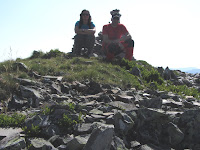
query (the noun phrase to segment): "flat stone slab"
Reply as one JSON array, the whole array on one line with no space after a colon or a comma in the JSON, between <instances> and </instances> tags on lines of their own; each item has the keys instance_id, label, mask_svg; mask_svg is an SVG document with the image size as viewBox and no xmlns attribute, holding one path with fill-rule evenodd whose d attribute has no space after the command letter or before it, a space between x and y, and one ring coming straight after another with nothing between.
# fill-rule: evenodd
<instances>
[{"instance_id":1,"label":"flat stone slab","mask_svg":"<svg viewBox=\"0 0 200 150\"><path fill-rule=\"evenodd\" d=\"M44 76L42 77L50 80L55 81L57 80L60 81L64 78L61 76Z\"/></svg>"},{"instance_id":2,"label":"flat stone slab","mask_svg":"<svg viewBox=\"0 0 200 150\"><path fill-rule=\"evenodd\" d=\"M127 111L133 110L137 109L135 105L130 103L130 104L119 101L114 101L107 104L109 104L110 105L114 107L115 107L126 110Z\"/></svg>"},{"instance_id":3,"label":"flat stone slab","mask_svg":"<svg viewBox=\"0 0 200 150\"><path fill-rule=\"evenodd\" d=\"M0 128L0 137L6 137L11 136L15 134L19 133L23 131L21 128Z\"/></svg>"}]
</instances>

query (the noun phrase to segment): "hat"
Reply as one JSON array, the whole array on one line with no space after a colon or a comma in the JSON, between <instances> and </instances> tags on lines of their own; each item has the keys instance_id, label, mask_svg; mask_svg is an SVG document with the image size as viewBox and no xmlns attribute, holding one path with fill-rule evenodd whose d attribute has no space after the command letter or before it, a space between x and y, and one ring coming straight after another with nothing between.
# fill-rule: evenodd
<instances>
[{"instance_id":1,"label":"hat","mask_svg":"<svg viewBox=\"0 0 200 150\"><path fill-rule=\"evenodd\" d=\"M118 12L121 10L116 9L114 11L113 9L110 13L112 16L112 18L117 18L115 17L120 18L121 16L122 15Z\"/></svg>"}]
</instances>

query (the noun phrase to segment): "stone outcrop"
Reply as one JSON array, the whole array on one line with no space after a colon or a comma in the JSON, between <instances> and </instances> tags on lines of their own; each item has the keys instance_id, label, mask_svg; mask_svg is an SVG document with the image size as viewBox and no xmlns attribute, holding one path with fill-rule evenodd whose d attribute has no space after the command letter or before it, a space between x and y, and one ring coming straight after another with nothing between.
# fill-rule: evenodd
<instances>
[{"instance_id":1,"label":"stone outcrop","mask_svg":"<svg viewBox=\"0 0 200 150\"><path fill-rule=\"evenodd\" d=\"M37 81L33 81L26 79L15 79L19 81L19 90L14 93L8 103L8 112L16 110L27 115L25 126L27 131L31 131L36 126L38 130L31 134L27 132L19 132L11 134L0 134L0 150L9 149L49 149L62 150L66 149L73 150L145 150L198 149L200 148L200 101L191 96L182 97L176 94L169 92L148 89L144 90L138 90L131 88L123 90L115 86L99 84L93 81L67 83L62 81L62 77L42 76L37 75ZM200 90L199 74L194 75L185 73L179 71L179 76L172 73L169 69L165 70L159 68L159 72L166 78L178 85L185 85L189 87L194 87ZM137 68L133 68L132 75L142 76ZM25 71L27 71L25 66L20 63L18 64ZM7 130L2 128L0 131Z\"/></svg>"}]
</instances>

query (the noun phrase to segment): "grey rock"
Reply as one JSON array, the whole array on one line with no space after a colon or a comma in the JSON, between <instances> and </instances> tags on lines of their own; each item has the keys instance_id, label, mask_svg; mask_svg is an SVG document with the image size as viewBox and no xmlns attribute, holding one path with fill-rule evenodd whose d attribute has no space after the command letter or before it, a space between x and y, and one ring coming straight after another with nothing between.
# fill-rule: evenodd
<instances>
[{"instance_id":1,"label":"grey rock","mask_svg":"<svg viewBox=\"0 0 200 150\"><path fill-rule=\"evenodd\" d=\"M0 150L20 150L25 148L26 147L26 143L24 138L19 136L19 134L15 134L8 136L2 140L0 142Z\"/></svg>"},{"instance_id":2,"label":"grey rock","mask_svg":"<svg viewBox=\"0 0 200 150\"><path fill-rule=\"evenodd\" d=\"M133 67L130 73L136 76L141 77L141 72L139 68L135 67Z\"/></svg>"},{"instance_id":3,"label":"grey rock","mask_svg":"<svg viewBox=\"0 0 200 150\"><path fill-rule=\"evenodd\" d=\"M104 112L98 109L92 109L92 111L91 109L89 113L91 114L102 115L103 113Z\"/></svg>"},{"instance_id":4,"label":"grey rock","mask_svg":"<svg viewBox=\"0 0 200 150\"><path fill-rule=\"evenodd\" d=\"M194 108L195 107L192 102L184 101L183 100L184 107L187 108Z\"/></svg>"},{"instance_id":5,"label":"grey rock","mask_svg":"<svg viewBox=\"0 0 200 150\"><path fill-rule=\"evenodd\" d=\"M115 101L108 103L108 104L114 107L119 109L128 111L133 110L137 109L136 108L136 107L134 104L130 103L130 104L119 101Z\"/></svg>"},{"instance_id":6,"label":"grey rock","mask_svg":"<svg viewBox=\"0 0 200 150\"><path fill-rule=\"evenodd\" d=\"M188 80L186 79L182 79L182 82L188 86L188 87L192 87L193 84Z\"/></svg>"},{"instance_id":7,"label":"grey rock","mask_svg":"<svg viewBox=\"0 0 200 150\"><path fill-rule=\"evenodd\" d=\"M54 82L53 82L51 86L52 94L61 94L62 92L61 93L61 88L59 84Z\"/></svg>"},{"instance_id":8,"label":"grey rock","mask_svg":"<svg viewBox=\"0 0 200 150\"><path fill-rule=\"evenodd\" d=\"M31 103L30 106L34 107L38 107L39 105L39 101L45 100L44 99L44 98L40 93L40 92L32 88L27 87L23 86L20 85L20 89L21 91L22 97L26 98L30 98L29 99Z\"/></svg>"},{"instance_id":9,"label":"grey rock","mask_svg":"<svg viewBox=\"0 0 200 150\"><path fill-rule=\"evenodd\" d=\"M36 150L34 149L41 150L56 150L56 149L50 142L45 140L46 139L40 138L32 138L34 139L29 139L29 145L30 145L29 149L32 150Z\"/></svg>"},{"instance_id":10,"label":"grey rock","mask_svg":"<svg viewBox=\"0 0 200 150\"><path fill-rule=\"evenodd\" d=\"M75 130L75 134L83 135L84 134L88 134L92 132L92 128L90 127L92 127L92 123L83 123L81 124L76 126Z\"/></svg>"},{"instance_id":11,"label":"grey rock","mask_svg":"<svg viewBox=\"0 0 200 150\"><path fill-rule=\"evenodd\" d=\"M157 69L158 71L161 75L162 76L164 71L163 67L158 67Z\"/></svg>"},{"instance_id":12,"label":"grey rock","mask_svg":"<svg viewBox=\"0 0 200 150\"><path fill-rule=\"evenodd\" d=\"M186 96L186 101L191 102L196 101L196 99L192 96Z\"/></svg>"},{"instance_id":13,"label":"grey rock","mask_svg":"<svg viewBox=\"0 0 200 150\"><path fill-rule=\"evenodd\" d=\"M99 102L103 102L107 103L112 101L112 99L107 95L100 95L99 99L98 97L97 100Z\"/></svg>"},{"instance_id":14,"label":"grey rock","mask_svg":"<svg viewBox=\"0 0 200 150\"><path fill-rule=\"evenodd\" d=\"M53 100L56 101L61 101L68 100L70 98L68 96L62 95L62 96L55 94L53 94L51 95Z\"/></svg>"},{"instance_id":15,"label":"grey rock","mask_svg":"<svg viewBox=\"0 0 200 150\"><path fill-rule=\"evenodd\" d=\"M128 150L125 145L123 141L123 140L116 136L114 136L111 144L111 149L114 150Z\"/></svg>"},{"instance_id":16,"label":"grey rock","mask_svg":"<svg viewBox=\"0 0 200 150\"><path fill-rule=\"evenodd\" d=\"M166 114L163 110L147 108L140 108L142 109L138 109L137 114L137 119L138 117L136 124L136 129L141 129L142 132L146 131L142 128L145 126L147 126L147 130L149 130L148 127L149 129L148 125L152 124L153 126L155 125L156 127L158 123L159 125L168 123L170 121L169 117L170 116Z\"/></svg>"},{"instance_id":17,"label":"grey rock","mask_svg":"<svg viewBox=\"0 0 200 150\"><path fill-rule=\"evenodd\" d=\"M29 70L29 68L23 63L19 62L15 62L13 65L13 66L16 70L19 69L21 71L28 72Z\"/></svg>"},{"instance_id":18,"label":"grey rock","mask_svg":"<svg viewBox=\"0 0 200 150\"><path fill-rule=\"evenodd\" d=\"M42 76L42 78L46 80L57 81L62 81L63 77L61 76Z\"/></svg>"},{"instance_id":19,"label":"grey rock","mask_svg":"<svg viewBox=\"0 0 200 150\"><path fill-rule=\"evenodd\" d=\"M142 145L137 141L131 141L130 144L131 144L131 148L135 148L133 149L138 148Z\"/></svg>"},{"instance_id":20,"label":"grey rock","mask_svg":"<svg viewBox=\"0 0 200 150\"><path fill-rule=\"evenodd\" d=\"M67 149L67 145L61 145L56 148L59 150L66 150Z\"/></svg>"},{"instance_id":21,"label":"grey rock","mask_svg":"<svg viewBox=\"0 0 200 150\"><path fill-rule=\"evenodd\" d=\"M86 85L81 83L77 81L73 82L73 87L71 87L77 90L77 91L82 92L86 91L88 88Z\"/></svg>"},{"instance_id":22,"label":"grey rock","mask_svg":"<svg viewBox=\"0 0 200 150\"><path fill-rule=\"evenodd\" d=\"M129 103L133 102L134 99L135 101L135 97L131 96L123 95L119 95L116 97L116 101L120 101L125 103Z\"/></svg>"},{"instance_id":23,"label":"grey rock","mask_svg":"<svg viewBox=\"0 0 200 150\"><path fill-rule=\"evenodd\" d=\"M166 69L164 71L163 75L165 80L170 80L171 78L171 71L167 66Z\"/></svg>"},{"instance_id":24,"label":"grey rock","mask_svg":"<svg viewBox=\"0 0 200 150\"><path fill-rule=\"evenodd\" d=\"M64 144L62 145L67 145L67 143L74 139L74 135L72 135L66 134L68 135L64 135L63 139L62 137Z\"/></svg>"},{"instance_id":25,"label":"grey rock","mask_svg":"<svg viewBox=\"0 0 200 150\"><path fill-rule=\"evenodd\" d=\"M147 145L143 145L139 148L137 149L140 150L155 150Z\"/></svg>"},{"instance_id":26,"label":"grey rock","mask_svg":"<svg viewBox=\"0 0 200 150\"><path fill-rule=\"evenodd\" d=\"M127 114L118 112L119 113L117 113L113 116L114 120L115 130L116 131L123 133L125 135L127 134L130 129L134 126L134 122Z\"/></svg>"},{"instance_id":27,"label":"grey rock","mask_svg":"<svg viewBox=\"0 0 200 150\"><path fill-rule=\"evenodd\" d=\"M139 101L139 105L142 106L144 106L148 108L156 108L160 109L162 105L162 99L158 97L150 99L146 99Z\"/></svg>"},{"instance_id":28,"label":"grey rock","mask_svg":"<svg viewBox=\"0 0 200 150\"><path fill-rule=\"evenodd\" d=\"M25 86L32 85L37 85L41 84L33 80L28 79L16 78L16 79L20 84L21 85Z\"/></svg>"},{"instance_id":29,"label":"grey rock","mask_svg":"<svg viewBox=\"0 0 200 150\"><path fill-rule=\"evenodd\" d=\"M51 137L55 135L61 135L61 133L60 129L57 125L53 124L50 124L46 129L42 130L42 134L45 136L50 138Z\"/></svg>"},{"instance_id":30,"label":"grey rock","mask_svg":"<svg viewBox=\"0 0 200 150\"><path fill-rule=\"evenodd\" d=\"M174 124L170 122L168 125L167 131L169 136L169 142L172 146L176 146L177 144L181 143L181 142L184 138L184 133Z\"/></svg>"},{"instance_id":31,"label":"grey rock","mask_svg":"<svg viewBox=\"0 0 200 150\"><path fill-rule=\"evenodd\" d=\"M42 76L37 73L31 70L29 72L29 76L33 77L37 79L42 78L40 77Z\"/></svg>"},{"instance_id":32,"label":"grey rock","mask_svg":"<svg viewBox=\"0 0 200 150\"><path fill-rule=\"evenodd\" d=\"M199 109L195 110L196 109L192 110L193 109L189 110L188 110L184 112L184 113L180 115L180 120L179 118L178 126L182 132L183 132L185 136L184 135L184 139L182 143L187 143L188 145L188 142L195 144L196 144L200 143L200 125L199 127L200 119L200 111Z\"/></svg>"},{"instance_id":33,"label":"grey rock","mask_svg":"<svg viewBox=\"0 0 200 150\"><path fill-rule=\"evenodd\" d=\"M172 70L170 70L167 66L163 73L163 76L165 80L176 79L177 79L177 77Z\"/></svg>"},{"instance_id":34,"label":"grey rock","mask_svg":"<svg viewBox=\"0 0 200 150\"><path fill-rule=\"evenodd\" d=\"M87 142L89 137L87 136L83 137L85 136L77 136L75 137L70 141L66 144L66 149L73 150L82 150L85 145Z\"/></svg>"},{"instance_id":35,"label":"grey rock","mask_svg":"<svg viewBox=\"0 0 200 150\"><path fill-rule=\"evenodd\" d=\"M103 115L100 115L92 114L91 115L93 122L96 121L101 121L99 120L104 119L107 118Z\"/></svg>"},{"instance_id":36,"label":"grey rock","mask_svg":"<svg viewBox=\"0 0 200 150\"><path fill-rule=\"evenodd\" d=\"M114 132L114 127L113 125L109 125L101 124L102 125L94 129L91 135L83 149L84 150L110 150L112 139ZM103 143L105 144L102 144Z\"/></svg>"},{"instance_id":37,"label":"grey rock","mask_svg":"<svg viewBox=\"0 0 200 150\"><path fill-rule=\"evenodd\" d=\"M63 93L67 93L68 94L71 89L70 86L63 83L61 83L61 92Z\"/></svg>"},{"instance_id":38,"label":"grey rock","mask_svg":"<svg viewBox=\"0 0 200 150\"><path fill-rule=\"evenodd\" d=\"M7 137L12 137L12 135L19 135L23 130L20 128L11 128L5 127L7 128L0 128L0 136L4 138Z\"/></svg>"},{"instance_id":39,"label":"grey rock","mask_svg":"<svg viewBox=\"0 0 200 150\"><path fill-rule=\"evenodd\" d=\"M9 110L14 109L18 109L16 110L22 109L22 107L26 106L28 103L28 101L24 100L22 100L18 97L16 95L12 95L11 101L9 101L8 105L8 109L11 109Z\"/></svg>"},{"instance_id":40,"label":"grey rock","mask_svg":"<svg viewBox=\"0 0 200 150\"><path fill-rule=\"evenodd\" d=\"M59 135L55 135L51 137L48 141L52 144L53 144L54 147L57 147L64 144L63 140L64 139L59 136Z\"/></svg>"},{"instance_id":41,"label":"grey rock","mask_svg":"<svg viewBox=\"0 0 200 150\"><path fill-rule=\"evenodd\" d=\"M183 107L183 103L181 102L176 102L173 100L171 99L167 99L169 100L162 100L163 105L170 106L172 108L179 108Z\"/></svg>"},{"instance_id":42,"label":"grey rock","mask_svg":"<svg viewBox=\"0 0 200 150\"><path fill-rule=\"evenodd\" d=\"M90 95L95 94L102 92L103 90L100 84L97 83L93 81L89 82L88 86L90 87L84 92L87 94L92 94Z\"/></svg>"},{"instance_id":43,"label":"grey rock","mask_svg":"<svg viewBox=\"0 0 200 150\"><path fill-rule=\"evenodd\" d=\"M62 119L64 114L70 114L70 111L62 108L63 107L58 108L52 107L53 110L54 108L54 113L53 111L52 116L54 116L54 118L52 119L59 121L57 120Z\"/></svg>"},{"instance_id":44,"label":"grey rock","mask_svg":"<svg viewBox=\"0 0 200 150\"><path fill-rule=\"evenodd\" d=\"M25 126L29 129L33 128L31 127L34 126L40 126L38 127L42 128L46 127L50 125L49 116L41 115L37 115L33 116L33 117L26 120L25 122Z\"/></svg>"}]
</instances>

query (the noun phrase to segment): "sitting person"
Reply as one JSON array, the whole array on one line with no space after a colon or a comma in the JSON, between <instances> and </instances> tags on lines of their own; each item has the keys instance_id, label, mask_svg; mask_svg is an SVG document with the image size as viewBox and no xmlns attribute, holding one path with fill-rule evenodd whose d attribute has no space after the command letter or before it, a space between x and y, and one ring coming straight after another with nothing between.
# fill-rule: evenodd
<instances>
[{"instance_id":1,"label":"sitting person","mask_svg":"<svg viewBox=\"0 0 200 150\"><path fill-rule=\"evenodd\" d=\"M111 60L115 57L119 56L120 54L124 55L120 57L124 57L130 61L132 60L133 54L134 41L131 38L131 36L124 25L122 24L120 24L120 20L121 14L118 12L120 11L116 9L110 12L112 16L111 21L113 22L110 24L104 25L103 28L103 50L106 55L107 59L107 60Z\"/></svg>"},{"instance_id":2,"label":"sitting person","mask_svg":"<svg viewBox=\"0 0 200 150\"><path fill-rule=\"evenodd\" d=\"M76 55L80 55L81 53L81 49L83 48L87 48L88 50L86 56L90 57L89 56L91 55L94 45L95 40L95 36L94 36L96 29L95 31L95 26L92 21L91 23L91 18L90 14L88 10L83 10L80 15L80 20L76 22L75 27L75 32L76 34L74 40L74 46L73 53Z\"/></svg>"}]
</instances>

